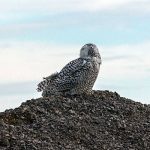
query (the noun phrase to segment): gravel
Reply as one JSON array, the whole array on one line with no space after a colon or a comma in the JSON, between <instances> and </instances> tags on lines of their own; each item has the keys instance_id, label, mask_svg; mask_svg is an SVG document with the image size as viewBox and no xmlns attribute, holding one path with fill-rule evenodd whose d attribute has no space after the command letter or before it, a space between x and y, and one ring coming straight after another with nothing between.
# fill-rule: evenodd
<instances>
[{"instance_id":1,"label":"gravel","mask_svg":"<svg viewBox=\"0 0 150 150\"><path fill-rule=\"evenodd\" d=\"M7 110L4 112L0 113L0 150L150 150L150 105L142 104L119 96L116 92L102 91L93 91L93 95L84 95L67 97L57 96L27 100L26 102L22 103L20 107L13 109Z\"/></svg>"}]
</instances>

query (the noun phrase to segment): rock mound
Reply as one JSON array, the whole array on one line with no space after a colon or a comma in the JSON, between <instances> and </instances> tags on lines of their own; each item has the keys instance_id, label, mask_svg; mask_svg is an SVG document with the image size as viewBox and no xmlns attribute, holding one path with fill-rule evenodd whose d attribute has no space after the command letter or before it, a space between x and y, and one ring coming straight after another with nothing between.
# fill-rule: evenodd
<instances>
[{"instance_id":1,"label":"rock mound","mask_svg":"<svg viewBox=\"0 0 150 150\"><path fill-rule=\"evenodd\" d=\"M85 95L69 97L55 96L44 98L35 99L29 100L21 104L21 106L15 109L6 110L5 112L0 113L0 150L150 150L150 105L146 105L124 98L120 97L115 91L115 93L107 91L94 91L93 95Z\"/></svg>"}]
</instances>

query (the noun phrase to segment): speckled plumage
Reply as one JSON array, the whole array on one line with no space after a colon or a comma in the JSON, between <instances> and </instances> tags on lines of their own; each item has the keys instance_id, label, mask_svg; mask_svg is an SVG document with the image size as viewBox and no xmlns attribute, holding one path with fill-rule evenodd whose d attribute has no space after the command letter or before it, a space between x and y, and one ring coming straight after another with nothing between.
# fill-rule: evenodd
<instances>
[{"instance_id":1,"label":"speckled plumage","mask_svg":"<svg viewBox=\"0 0 150 150\"><path fill-rule=\"evenodd\" d=\"M97 47L93 44L87 44L83 46L80 51L80 57L68 63L59 73L57 72L45 78L44 79L43 81L38 84L38 91L43 91L42 96L48 96L53 94L56 95L67 95L65 94L73 95L85 93L90 93L98 75L100 67L101 62L101 58Z\"/></svg>"}]
</instances>

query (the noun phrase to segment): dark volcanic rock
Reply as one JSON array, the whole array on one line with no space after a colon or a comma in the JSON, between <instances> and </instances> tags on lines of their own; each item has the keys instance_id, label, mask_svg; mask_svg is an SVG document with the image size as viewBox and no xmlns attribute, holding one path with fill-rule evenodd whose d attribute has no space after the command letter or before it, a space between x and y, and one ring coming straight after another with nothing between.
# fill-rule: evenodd
<instances>
[{"instance_id":1,"label":"dark volcanic rock","mask_svg":"<svg viewBox=\"0 0 150 150\"><path fill-rule=\"evenodd\" d=\"M144 105L125 98L120 97L117 93L106 91L94 91L93 95L85 95L69 97L53 96L46 98L42 98L29 100L21 105L21 106L13 110L7 110L4 112L0 113L0 150L70 150L138 150L150 150L150 105Z\"/></svg>"}]
</instances>

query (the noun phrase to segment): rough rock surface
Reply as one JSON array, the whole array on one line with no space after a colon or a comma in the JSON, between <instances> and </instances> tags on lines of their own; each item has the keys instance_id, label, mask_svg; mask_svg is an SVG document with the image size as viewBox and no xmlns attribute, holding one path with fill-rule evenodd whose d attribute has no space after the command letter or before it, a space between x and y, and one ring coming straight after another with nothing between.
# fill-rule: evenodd
<instances>
[{"instance_id":1,"label":"rough rock surface","mask_svg":"<svg viewBox=\"0 0 150 150\"><path fill-rule=\"evenodd\" d=\"M0 150L150 150L150 105L146 105L124 98L120 97L115 91L115 93L107 91L94 91L93 95L85 95L70 97L52 96L48 98L42 98L29 100L21 104L21 106L15 109L6 110L5 112L0 113Z\"/></svg>"}]
</instances>

